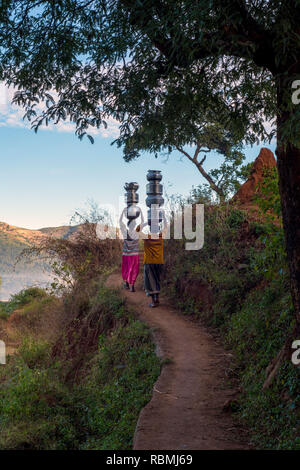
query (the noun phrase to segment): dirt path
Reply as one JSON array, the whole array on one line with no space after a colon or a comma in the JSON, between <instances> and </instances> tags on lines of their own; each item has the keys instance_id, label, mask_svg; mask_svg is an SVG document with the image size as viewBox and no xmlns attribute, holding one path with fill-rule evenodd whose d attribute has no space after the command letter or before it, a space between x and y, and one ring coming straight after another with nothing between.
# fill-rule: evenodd
<instances>
[{"instance_id":1,"label":"dirt path","mask_svg":"<svg viewBox=\"0 0 300 470\"><path fill-rule=\"evenodd\" d=\"M234 422L230 413L223 411L223 404L232 396L233 391L224 387L224 364L226 355L223 349L204 328L195 324L178 314L169 306L164 298L161 299L161 305L153 310L148 307L149 301L142 289L142 277L140 273L137 285L137 290L134 294L122 289L123 294L134 308L141 319L149 325L153 332L158 354L164 358L168 358L172 361L165 365L154 387L152 399L141 412L139 417L134 438L134 450L164 450L231 449L248 449L245 434ZM112 274L108 280L108 286L116 288L121 286L122 281L120 274Z\"/></svg>"}]
</instances>

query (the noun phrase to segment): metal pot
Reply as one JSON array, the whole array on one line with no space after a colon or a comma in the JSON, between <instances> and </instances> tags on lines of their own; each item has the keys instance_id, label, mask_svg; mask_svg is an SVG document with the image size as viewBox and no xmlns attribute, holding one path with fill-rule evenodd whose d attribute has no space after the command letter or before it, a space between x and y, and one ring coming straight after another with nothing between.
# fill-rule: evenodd
<instances>
[{"instance_id":1,"label":"metal pot","mask_svg":"<svg viewBox=\"0 0 300 470\"><path fill-rule=\"evenodd\" d=\"M146 203L147 207L151 207L151 205L157 205L162 206L164 203L164 199L161 195L149 194L146 199Z\"/></svg>"},{"instance_id":2,"label":"metal pot","mask_svg":"<svg viewBox=\"0 0 300 470\"><path fill-rule=\"evenodd\" d=\"M136 182L133 182L129 183L125 183L124 189L127 191L131 190L136 191L138 190L139 186L140 185Z\"/></svg>"},{"instance_id":3,"label":"metal pot","mask_svg":"<svg viewBox=\"0 0 300 470\"><path fill-rule=\"evenodd\" d=\"M139 195L134 191L128 191L125 195L125 203L128 204L135 204L139 202Z\"/></svg>"},{"instance_id":4,"label":"metal pot","mask_svg":"<svg viewBox=\"0 0 300 470\"><path fill-rule=\"evenodd\" d=\"M139 186L137 182L129 182L131 183L126 183L124 186L125 191L126 189L125 198L125 202L128 206L133 204L137 204L139 201L139 195L135 192L138 190Z\"/></svg>"},{"instance_id":5,"label":"metal pot","mask_svg":"<svg viewBox=\"0 0 300 470\"><path fill-rule=\"evenodd\" d=\"M151 181L155 181L157 182L161 181L162 177L161 172L160 170L148 170L147 176L147 180L153 182Z\"/></svg>"},{"instance_id":6,"label":"metal pot","mask_svg":"<svg viewBox=\"0 0 300 470\"><path fill-rule=\"evenodd\" d=\"M151 182L146 185L146 191L147 195L152 194L158 194L162 195L163 193L163 185L157 182Z\"/></svg>"},{"instance_id":7,"label":"metal pot","mask_svg":"<svg viewBox=\"0 0 300 470\"><path fill-rule=\"evenodd\" d=\"M162 197L163 191L163 185L159 183L162 179L161 170L149 170L147 174L147 179L149 182L146 187L147 198L146 199L146 204L149 209L147 213L148 225L150 225L152 230L157 231L159 230L159 224L162 220L162 211L158 208L164 204L164 198ZM151 206L154 209L151 213ZM155 208L152 206L154 205L158 206Z\"/></svg>"},{"instance_id":8,"label":"metal pot","mask_svg":"<svg viewBox=\"0 0 300 470\"><path fill-rule=\"evenodd\" d=\"M133 204L133 205L128 206L126 213L126 216L128 220L133 220L139 217L141 212L139 207Z\"/></svg>"}]
</instances>

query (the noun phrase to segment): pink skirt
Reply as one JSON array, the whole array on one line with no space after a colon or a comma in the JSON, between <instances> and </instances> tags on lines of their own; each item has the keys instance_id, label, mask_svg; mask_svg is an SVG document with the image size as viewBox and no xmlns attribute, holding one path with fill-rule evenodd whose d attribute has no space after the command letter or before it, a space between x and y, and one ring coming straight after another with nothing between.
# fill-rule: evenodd
<instances>
[{"instance_id":1,"label":"pink skirt","mask_svg":"<svg viewBox=\"0 0 300 470\"><path fill-rule=\"evenodd\" d=\"M138 275L139 271L139 256L138 254L136 255L132 255L128 256L126 255L122 255L122 270L121 268L122 276L123 280L128 282L130 285L134 284Z\"/></svg>"}]
</instances>

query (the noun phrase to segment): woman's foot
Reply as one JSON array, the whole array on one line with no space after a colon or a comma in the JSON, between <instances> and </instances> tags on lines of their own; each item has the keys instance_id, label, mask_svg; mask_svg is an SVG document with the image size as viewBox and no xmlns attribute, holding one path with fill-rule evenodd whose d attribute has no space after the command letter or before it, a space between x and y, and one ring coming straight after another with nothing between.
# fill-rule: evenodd
<instances>
[{"instance_id":1,"label":"woman's foot","mask_svg":"<svg viewBox=\"0 0 300 470\"><path fill-rule=\"evenodd\" d=\"M135 292L135 288L134 285L131 285L130 288L130 292Z\"/></svg>"},{"instance_id":2,"label":"woman's foot","mask_svg":"<svg viewBox=\"0 0 300 470\"><path fill-rule=\"evenodd\" d=\"M126 280L123 285L124 289L129 289L129 284Z\"/></svg>"},{"instance_id":3,"label":"woman's foot","mask_svg":"<svg viewBox=\"0 0 300 470\"><path fill-rule=\"evenodd\" d=\"M152 303L150 304L149 305L150 308L154 308L158 306L159 304L158 294L155 294L151 296L152 298Z\"/></svg>"}]
</instances>

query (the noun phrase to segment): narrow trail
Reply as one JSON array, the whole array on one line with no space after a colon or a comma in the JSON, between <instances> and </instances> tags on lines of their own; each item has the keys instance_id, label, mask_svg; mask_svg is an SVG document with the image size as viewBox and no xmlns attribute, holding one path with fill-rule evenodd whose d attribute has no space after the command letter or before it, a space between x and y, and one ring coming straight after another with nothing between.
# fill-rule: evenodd
<instances>
[{"instance_id":1,"label":"narrow trail","mask_svg":"<svg viewBox=\"0 0 300 470\"><path fill-rule=\"evenodd\" d=\"M148 324L152 330L157 349L157 353L160 357L170 359L167 364L163 366L161 374L154 387L151 401L147 404L140 414L136 429L133 449L138 450L163 450L248 449L246 433L236 425L230 413L223 411L223 404L232 397L234 391L224 386L224 364L226 360L226 355L223 349L205 329L180 315L169 306L166 300L162 297L160 306L154 309L148 308L149 300L142 289L142 273L138 279L135 294L122 289L122 293L129 303L135 310L141 320ZM123 284L120 273L115 273L110 276L107 282L108 287L118 288Z\"/></svg>"}]
</instances>

